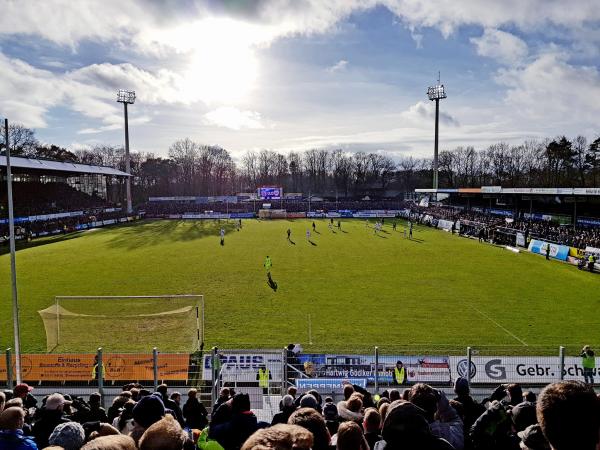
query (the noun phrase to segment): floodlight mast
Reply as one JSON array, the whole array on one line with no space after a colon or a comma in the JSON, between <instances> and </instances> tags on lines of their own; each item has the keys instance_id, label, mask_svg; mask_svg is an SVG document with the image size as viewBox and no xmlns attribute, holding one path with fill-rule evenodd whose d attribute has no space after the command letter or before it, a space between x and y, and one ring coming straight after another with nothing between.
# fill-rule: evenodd
<instances>
[{"instance_id":1,"label":"floodlight mast","mask_svg":"<svg viewBox=\"0 0 600 450\"><path fill-rule=\"evenodd\" d=\"M437 85L428 88L427 94L430 101L435 101L436 106L435 117L435 127L434 150L433 184L433 188L437 190L438 188L438 147L439 125L439 101L447 97L445 92L445 88L443 84L440 84L440 80L438 75L438 81Z\"/></svg>"},{"instance_id":2,"label":"floodlight mast","mask_svg":"<svg viewBox=\"0 0 600 450\"><path fill-rule=\"evenodd\" d=\"M126 172L128 175L126 178L126 187L127 209L128 214L132 214L132 206L130 172L130 160L129 143L128 120L128 111L127 104L134 104L136 96L135 91L131 91L120 89L117 96L117 102L123 103L124 107L125 142L125 156Z\"/></svg>"}]
</instances>

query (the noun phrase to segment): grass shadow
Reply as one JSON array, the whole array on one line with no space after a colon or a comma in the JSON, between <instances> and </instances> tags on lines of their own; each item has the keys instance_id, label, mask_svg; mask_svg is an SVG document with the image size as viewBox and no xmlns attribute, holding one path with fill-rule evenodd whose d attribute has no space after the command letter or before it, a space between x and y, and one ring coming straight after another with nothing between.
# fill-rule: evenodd
<instances>
[{"instance_id":1,"label":"grass shadow","mask_svg":"<svg viewBox=\"0 0 600 450\"><path fill-rule=\"evenodd\" d=\"M278 288L278 287L277 283L273 280L270 273L269 273L267 277L267 283L270 288L274 291L276 292Z\"/></svg>"},{"instance_id":2,"label":"grass shadow","mask_svg":"<svg viewBox=\"0 0 600 450\"><path fill-rule=\"evenodd\" d=\"M296 245L296 243L290 239L288 237L288 242L293 245Z\"/></svg>"},{"instance_id":3,"label":"grass shadow","mask_svg":"<svg viewBox=\"0 0 600 450\"><path fill-rule=\"evenodd\" d=\"M63 234L52 236L37 238L29 242L18 241L15 243L16 251L18 251L45 245L66 241L78 238L84 235L89 230L81 230L83 231L78 231L67 234ZM7 241L6 245L0 246L0 255L6 254L10 253L10 248Z\"/></svg>"},{"instance_id":4,"label":"grass shadow","mask_svg":"<svg viewBox=\"0 0 600 450\"><path fill-rule=\"evenodd\" d=\"M317 244L311 240L307 241L313 246L317 246Z\"/></svg>"}]
</instances>

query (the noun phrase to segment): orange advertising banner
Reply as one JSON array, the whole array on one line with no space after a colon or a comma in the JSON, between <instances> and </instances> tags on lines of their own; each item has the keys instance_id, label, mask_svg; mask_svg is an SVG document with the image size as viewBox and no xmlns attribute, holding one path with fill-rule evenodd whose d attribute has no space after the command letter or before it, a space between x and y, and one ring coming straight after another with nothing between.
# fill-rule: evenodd
<instances>
[{"instance_id":1,"label":"orange advertising banner","mask_svg":"<svg viewBox=\"0 0 600 450\"><path fill-rule=\"evenodd\" d=\"M21 359L22 379L26 381L94 381L95 354L22 354ZM107 353L103 355L104 377L105 381L134 380L153 380L153 359L151 354L123 354ZM188 380L188 373L189 355L185 354L158 354L158 380ZM1 358L0 363L0 380L7 380L6 358ZM13 374L14 372L14 355L13 357Z\"/></svg>"}]
</instances>

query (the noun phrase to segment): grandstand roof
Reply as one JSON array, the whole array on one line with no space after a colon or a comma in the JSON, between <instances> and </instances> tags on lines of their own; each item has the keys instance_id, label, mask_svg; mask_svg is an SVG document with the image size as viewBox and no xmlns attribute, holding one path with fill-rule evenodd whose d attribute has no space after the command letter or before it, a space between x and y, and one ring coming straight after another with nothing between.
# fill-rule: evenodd
<instances>
[{"instance_id":1,"label":"grandstand roof","mask_svg":"<svg viewBox=\"0 0 600 450\"><path fill-rule=\"evenodd\" d=\"M600 196L600 187L586 188L503 188L499 186L483 186L479 188L463 188L447 189L443 188L439 189L414 189L418 193L443 193L452 194L456 193L461 194L517 194L536 195L571 196L575 195L590 196Z\"/></svg>"},{"instance_id":2,"label":"grandstand roof","mask_svg":"<svg viewBox=\"0 0 600 450\"><path fill-rule=\"evenodd\" d=\"M47 172L58 172L80 174L97 174L101 175L125 177L129 176L127 173L110 167L89 165L67 162L54 161L19 157L11 157L11 167L20 169L37 170ZM0 167L6 167L6 156L0 156Z\"/></svg>"}]
</instances>

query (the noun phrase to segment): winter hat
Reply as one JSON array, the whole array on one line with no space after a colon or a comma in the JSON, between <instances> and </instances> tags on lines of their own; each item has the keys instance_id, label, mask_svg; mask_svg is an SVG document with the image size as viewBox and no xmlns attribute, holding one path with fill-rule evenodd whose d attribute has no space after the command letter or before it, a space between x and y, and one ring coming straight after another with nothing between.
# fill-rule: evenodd
<instances>
[{"instance_id":1,"label":"winter hat","mask_svg":"<svg viewBox=\"0 0 600 450\"><path fill-rule=\"evenodd\" d=\"M469 392L469 384L467 379L462 377L458 377L455 382L454 387L454 392L458 395L467 395Z\"/></svg>"},{"instance_id":2,"label":"winter hat","mask_svg":"<svg viewBox=\"0 0 600 450\"><path fill-rule=\"evenodd\" d=\"M134 407L132 413L135 422L144 428L147 428L165 416L165 410L163 402L159 397L152 395L143 397Z\"/></svg>"},{"instance_id":3,"label":"winter hat","mask_svg":"<svg viewBox=\"0 0 600 450\"><path fill-rule=\"evenodd\" d=\"M537 423L536 411L536 407L534 403L528 402L522 402L512 408L511 412L512 420L514 424L517 431L521 431L525 429L529 426Z\"/></svg>"},{"instance_id":4,"label":"winter hat","mask_svg":"<svg viewBox=\"0 0 600 450\"><path fill-rule=\"evenodd\" d=\"M233 413L238 413L243 412L250 411L251 408L250 403L250 399L248 394L239 393L234 396L232 400L231 408Z\"/></svg>"},{"instance_id":5,"label":"winter hat","mask_svg":"<svg viewBox=\"0 0 600 450\"><path fill-rule=\"evenodd\" d=\"M309 394L306 394L301 398L300 403L300 407L304 408L304 407L316 409L318 408L318 403L316 399L313 395Z\"/></svg>"},{"instance_id":6,"label":"winter hat","mask_svg":"<svg viewBox=\"0 0 600 450\"><path fill-rule=\"evenodd\" d=\"M528 426L524 431L517 432L518 437L521 438L521 448L525 449L534 450L550 450L549 444L543 434L541 428L539 424L538 424Z\"/></svg>"},{"instance_id":7,"label":"winter hat","mask_svg":"<svg viewBox=\"0 0 600 450\"><path fill-rule=\"evenodd\" d=\"M383 424L381 435L388 445L394 446L403 446L409 443L419 442L425 437L431 434L425 411L419 407L407 401L401 400L397 400L391 404Z\"/></svg>"},{"instance_id":8,"label":"winter hat","mask_svg":"<svg viewBox=\"0 0 600 450\"><path fill-rule=\"evenodd\" d=\"M337 420L338 418L338 411L336 405L332 403L326 403L324 406L323 410L323 414L326 420Z\"/></svg>"},{"instance_id":9,"label":"winter hat","mask_svg":"<svg viewBox=\"0 0 600 450\"><path fill-rule=\"evenodd\" d=\"M73 422L65 422L67 423L62 423L56 426L49 438L49 444L62 447L66 450L79 450L84 443L85 439L85 432L83 428L79 423Z\"/></svg>"}]
</instances>

